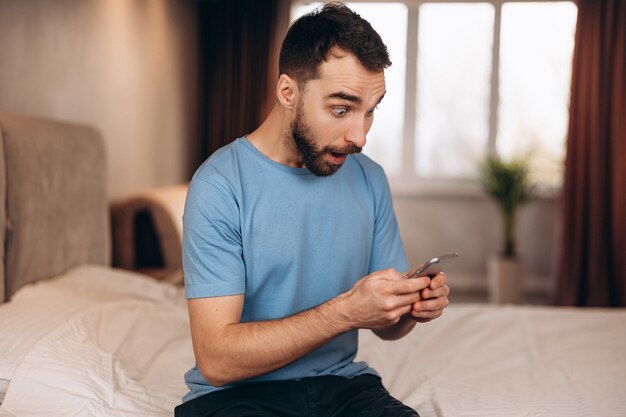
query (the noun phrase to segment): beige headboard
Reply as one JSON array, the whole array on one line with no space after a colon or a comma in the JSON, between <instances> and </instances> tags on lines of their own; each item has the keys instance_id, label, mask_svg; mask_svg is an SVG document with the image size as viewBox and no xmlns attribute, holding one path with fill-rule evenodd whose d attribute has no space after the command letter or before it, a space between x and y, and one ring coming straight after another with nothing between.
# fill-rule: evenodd
<instances>
[{"instance_id":1,"label":"beige headboard","mask_svg":"<svg viewBox=\"0 0 626 417\"><path fill-rule=\"evenodd\" d=\"M29 117L0 113L0 237L5 243L0 249L0 255L4 261L0 273L0 301L7 300L20 288L26 284L57 275L74 266L87 263L110 265L110 252L105 152L102 139L98 132L88 127Z\"/></svg>"}]
</instances>

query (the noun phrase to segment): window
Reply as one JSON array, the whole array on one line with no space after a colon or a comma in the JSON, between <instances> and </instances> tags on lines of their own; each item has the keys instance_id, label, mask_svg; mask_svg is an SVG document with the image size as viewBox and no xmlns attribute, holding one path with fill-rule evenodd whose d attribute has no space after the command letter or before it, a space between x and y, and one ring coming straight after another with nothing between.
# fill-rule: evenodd
<instances>
[{"instance_id":1,"label":"window","mask_svg":"<svg viewBox=\"0 0 626 417\"><path fill-rule=\"evenodd\" d=\"M498 153L504 157L530 153L534 167L533 171L542 183L560 183L565 152L565 141L569 120L569 101L572 57L577 9L572 2L556 3L505 3L502 8L501 45L500 52L498 125L496 143Z\"/></svg>"},{"instance_id":2,"label":"window","mask_svg":"<svg viewBox=\"0 0 626 417\"><path fill-rule=\"evenodd\" d=\"M415 111L415 139L414 165L416 174L422 177L462 177L474 173L476 162L483 154L487 146L489 131L489 109L494 13L494 7L488 3L468 4L439 4L427 3L420 6L417 36L417 103Z\"/></svg>"},{"instance_id":3,"label":"window","mask_svg":"<svg viewBox=\"0 0 626 417\"><path fill-rule=\"evenodd\" d=\"M418 183L422 180L443 180L449 182L474 178L480 160L487 154L498 154L505 158L528 156L538 180L547 185L556 186L560 184L568 121L569 92L577 8L571 1L531 2L494 0L481 2L451 2L408 0L404 2L347 2L349 6L372 24L388 46L393 65L386 73L387 95L379 107L364 151L383 166L392 181ZM294 19L322 4L294 2L292 15Z\"/></svg>"}]
</instances>

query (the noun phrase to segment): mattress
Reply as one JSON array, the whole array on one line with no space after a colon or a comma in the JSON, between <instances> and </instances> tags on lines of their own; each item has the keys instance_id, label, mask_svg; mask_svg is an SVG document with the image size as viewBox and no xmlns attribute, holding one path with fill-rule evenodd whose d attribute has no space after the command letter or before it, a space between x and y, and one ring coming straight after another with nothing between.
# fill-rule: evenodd
<instances>
[{"instance_id":1,"label":"mattress","mask_svg":"<svg viewBox=\"0 0 626 417\"><path fill-rule=\"evenodd\" d=\"M4 386L6 394L0 408L0 417L133 416L170 416L186 391L183 375L194 364L185 299L182 289L141 275L105 267L85 266L73 270L62 276L22 288L10 303L0 306L0 334L9 336L0 339L0 399ZM442 317L430 323L418 324L414 331L399 341L382 341L369 331L360 331L358 360L366 361L378 371L391 394L417 410L422 417L624 417L626 408L626 309L589 309L459 304L448 307Z\"/></svg>"},{"instance_id":2,"label":"mattress","mask_svg":"<svg viewBox=\"0 0 626 417\"><path fill-rule=\"evenodd\" d=\"M540 417L626 417L626 309L587 309L520 306L477 305L450 305L441 318L430 323L418 325L414 331L400 341L392 342L381 341L370 332L361 332L358 359L366 361L380 373L386 386L392 394L417 410L422 417Z\"/></svg>"}]
</instances>

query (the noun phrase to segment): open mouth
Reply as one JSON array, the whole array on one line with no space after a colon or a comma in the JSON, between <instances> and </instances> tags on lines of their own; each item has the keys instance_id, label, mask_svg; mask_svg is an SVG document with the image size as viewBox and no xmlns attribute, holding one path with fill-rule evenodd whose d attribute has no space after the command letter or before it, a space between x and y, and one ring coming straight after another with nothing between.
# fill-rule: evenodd
<instances>
[{"instance_id":1,"label":"open mouth","mask_svg":"<svg viewBox=\"0 0 626 417\"><path fill-rule=\"evenodd\" d=\"M333 163L336 164L342 164L345 160L346 159L348 154L343 153L331 152L329 154L331 157Z\"/></svg>"}]
</instances>

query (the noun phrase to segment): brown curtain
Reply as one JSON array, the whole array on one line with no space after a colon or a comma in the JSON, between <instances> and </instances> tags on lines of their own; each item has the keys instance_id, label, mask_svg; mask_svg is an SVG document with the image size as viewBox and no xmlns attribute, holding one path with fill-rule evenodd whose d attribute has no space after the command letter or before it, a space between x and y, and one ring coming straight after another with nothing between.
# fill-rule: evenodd
<instances>
[{"instance_id":1,"label":"brown curtain","mask_svg":"<svg viewBox=\"0 0 626 417\"><path fill-rule=\"evenodd\" d=\"M200 121L199 125L200 137L196 166L217 149L239 137L252 131L259 125L268 113L273 102L271 96L278 74L276 39L282 29L288 22L288 17L284 13L285 0L205 0L199 2L200 98Z\"/></svg>"},{"instance_id":2,"label":"brown curtain","mask_svg":"<svg viewBox=\"0 0 626 417\"><path fill-rule=\"evenodd\" d=\"M578 19L571 95L570 118L563 197L563 241L555 303L559 305L594 306L626 306L626 0L579 0Z\"/></svg>"}]
</instances>

